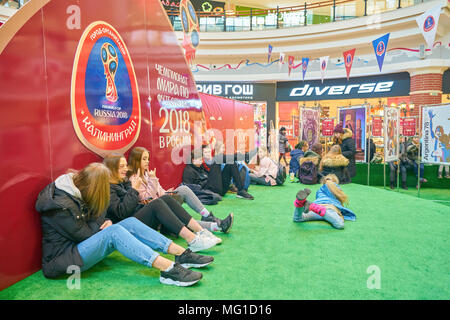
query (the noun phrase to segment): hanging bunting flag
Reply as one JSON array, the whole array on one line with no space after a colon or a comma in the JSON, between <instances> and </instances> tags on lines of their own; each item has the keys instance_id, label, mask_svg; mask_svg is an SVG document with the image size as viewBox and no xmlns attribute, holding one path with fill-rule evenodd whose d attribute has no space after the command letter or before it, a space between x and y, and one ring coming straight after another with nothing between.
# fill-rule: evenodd
<instances>
[{"instance_id":1,"label":"hanging bunting flag","mask_svg":"<svg viewBox=\"0 0 450 320\"><path fill-rule=\"evenodd\" d=\"M329 56L323 56L325 57L320 57L320 62L321 76L322 84L324 78L325 72L327 68Z\"/></svg>"},{"instance_id":2,"label":"hanging bunting flag","mask_svg":"<svg viewBox=\"0 0 450 320\"><path fill-rule=\"evenodd\" d=\"M280 53L280 55L278 63L279 68L281 68L281 67L285 62L285 55L284 53Z\"/></svg>"},{"instance_id":3,"label":"hanging bunting flag","mask_svg":"<svg viewBox=\"0 0 450 320\"><path fill-rule=\"evenodd\" d=\"M434 42L441 10L441 5L430 9L418 17L416 19L419 27L427 44L429 49L432 49Z\"/></svg>"},{"instance_id":4,"label":"hanging bunting flag","mask_svg":"<svg viewBox=\"0 0 450 320\"><path fill-rule=\"evenodd\" d=\"M349 80L349 77L350 73L354 58L354 56L356 48L354 48L343 53L344 59L344 63L346 70L347 76L347 80Z\"/></svg>"},{"instance_id":5,"label":"hanging bunting flag","mask_svg":"<svg viewBox=\"0 0 450 320\"><path fill-rule=\"evenodd\" d=\"M185 50L185 56L188 63L191 64L195 58L195 53L200 41L199 34L199 24L197 15L193 6L189 0L181 0L180 5L180 19L182 23L183 33L183 40L182 45Z\"/></svg>"},{"instance_id":6,"label":"hanging bunting flag","mask_svg":"<svg viewBox=\"0 0 450 320\"><path fill-rule=\"evenodd\" d=\"M309 58L302 58L302 69L303 81L304 81L309 61Z\"/></svg>"},{"instance_id":7,"label":"hanging bunting flag","mask_svg":"<svg viewBox=\"0 0 450 320\"><path fill-rule=\"evenodd\" d=\"M268 58L267 63L271 62L270 61L271 56L273 47L271 47L273 46L269 44L268 47Z\"/></svg>"},{"instance_id":8,"label":"hanging bunting flag","mask_svg":"<svg viewBox=\"0 0 450 320\"><path fill-rule=\"evenodd\" d=\"M288 74L290 77L291 70L294 64L294 56L288 56L288 67L289 69Z\"/></svg>"},{"instance_id":9,"label":"hanging bunting flag","mask_svg":"<svg viewBox=\"0 0 450 320\"><path fill-rule=\"evenodd\" d=\"M381 72L387 47L390 33L387 33L387 34L373 41L372 42L375 53L379 67L380 72Z\"/></svg>"}]
</instances>

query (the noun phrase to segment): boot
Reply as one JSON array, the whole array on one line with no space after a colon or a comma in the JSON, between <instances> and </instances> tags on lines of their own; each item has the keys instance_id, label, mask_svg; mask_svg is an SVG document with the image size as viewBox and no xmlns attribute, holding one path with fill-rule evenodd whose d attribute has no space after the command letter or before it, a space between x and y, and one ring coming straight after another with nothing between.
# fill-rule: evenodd
<instances>
[{"instance_id":1,"label":"boot","mask_svg":"<svg viewBox=\"0 0 450 320\"><path fill-rule=\"evenodd\" d=\"M311 192L312 191L308 188L306 188L297 192L296 198L294 202L294 206L300 208L300 207L304 207L307 201L306 200L306 199L309 195Z\"/></svg>"}]
</instances>

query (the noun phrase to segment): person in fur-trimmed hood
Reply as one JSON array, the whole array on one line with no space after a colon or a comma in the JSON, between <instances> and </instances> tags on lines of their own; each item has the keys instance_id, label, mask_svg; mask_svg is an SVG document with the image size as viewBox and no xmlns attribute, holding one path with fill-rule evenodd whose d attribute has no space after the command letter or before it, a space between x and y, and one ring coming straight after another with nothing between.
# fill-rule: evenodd
<instances>
[{"instance_id":1,"label":"person in fur-trimmed hood","mask_svg":"<svg viewBox=\"0 0 450 320\"><path fill-rule=\"evenodd\" d=\"M335 126L333 140L335 145L339 145L341 149L343 156L349 160L348 169L351 179L356 175L356 170L355 153L356 155L355 141L353 138L353 132L348 128L344 128L340 123Z\"/></svg>"},{"instance_id":2,"label":"person in fur-trimmed hood","mask_svg":"<svg viewBox=\"0 0 450 320\"><path fill-rule=\"evenodd\" d=\"M348 169L347 168L349 164L349 160L342 155L341 149L339 145L335 145L330 148L328 153L324 156L320 162L319 171L320 175L325 176L329 174L335 174L338 178L341 184L345 184L351 182Z\"/></svg>"},{"instance_id":3,"label":"person in fur-trimmed hood","mask_svg":"<svg viewBox=\"0 0 450 320\"><path fill-rule=\"evenodd\" d=\"M322 152L323 149L321 144L320 143L316 143L311 146L311 149L305 152L303 157L299 159L299 164L301 165L305 162L310 161L318 167L321 160Z\"/></svg>"}]
</instances>

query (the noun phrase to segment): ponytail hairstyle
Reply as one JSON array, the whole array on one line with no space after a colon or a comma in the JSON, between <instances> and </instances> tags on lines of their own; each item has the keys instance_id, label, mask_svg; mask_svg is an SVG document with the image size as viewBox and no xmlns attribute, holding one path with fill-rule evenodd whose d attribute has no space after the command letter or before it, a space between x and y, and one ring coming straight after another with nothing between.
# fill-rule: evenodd
<instances>
[{"instance_id":1,"label":"ponytail hairstyle","mask_svg":"<svg viewBox=\"0 0 450 320\"><path fill-rule=\"evenodd\" d=\"M111 172L103 163L91 163L79 172L74 173L73 180L74 184L80 191L82 199L86 204L89 209L88 218L97 218L106 210L109 205L110 199L110 190L109 181Z\"/></svg>"},{"instance_id":2,"label":"ponytail hairstyle","mask_svg":"<svg viewBox=\"0 0 450 320\"><path fill-rule=\"evenodd\" d=\"M328 174L328 175L322 178L321 183L322 184L326 185L327 187L336 198L340 201L342 205L348 204L349 200L348 197L342 190L339 186L338 187L339 181L338 177L334 174Z\"/></svg>"},{"instance_id":3,"label":"ponytail hairstyle","mask_svg":"<svg viewBox=\"0 0 450 320\"><path fill-rule=\"evenodd\" d=\"M125 158L123 154L116 153L113 153L106 155L103 161L103 163L110 171L110 183L115 184L117 184L123 182L123 179L120 178L118 173L119 169L120 163L121 158Z\"/></svg>"},{"instance_id":4,"label":"ponytail hairstyle","mask_svg":"<svg viewBox=\"0 0 450 320\"><path fill-rule=\"evenodd\" d=\"M131 150L131 151L128 158L128 162L129 170L127 174L128 178L129 177L138 173L138 169L140 172L140 177L143 178L145 173L140 170L141 167L141 162L144 152L150 153L146 148L142 147L136 147ZM145 181L145 179L142 180Z\"/></svg>"}]
</instances>

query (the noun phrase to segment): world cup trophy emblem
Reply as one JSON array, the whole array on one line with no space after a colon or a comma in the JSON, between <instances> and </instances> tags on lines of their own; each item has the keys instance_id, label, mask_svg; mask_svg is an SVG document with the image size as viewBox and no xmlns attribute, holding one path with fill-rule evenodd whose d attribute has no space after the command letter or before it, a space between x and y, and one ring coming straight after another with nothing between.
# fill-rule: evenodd
<instances>
[{"instance_id":1,"label":"world cup trophy emblem","mask_svg":"<svg viewBox=\"0 0 450 320\"><path fill-rule=\"evenodd\" d=\"M183 33L184 34L183 39L182 45L185 50L185 55L188 62L190 64L192 63L195 57L195 53L200 41L199 34L199 24L197 15L193 6L189 0L181 0L180 5L180 19L182 23Z\"/></svg>"},{"instance_id":2,"label":"world cup trophy emblem","mask_svg":"<svg viewBox=\"0 0 450 320\"><path fill-rule=\"evenodd\" d=\"M115 82L115 75L117 70L118 64L118 58L117 53L115 49L111 44L106 42L102 45L101 50L101 56L104 68L104 72L106 80L106 93L105 95L107 100L111 102L117 102L118 98L117 90Z\"/></svg>"}]
</instances>

